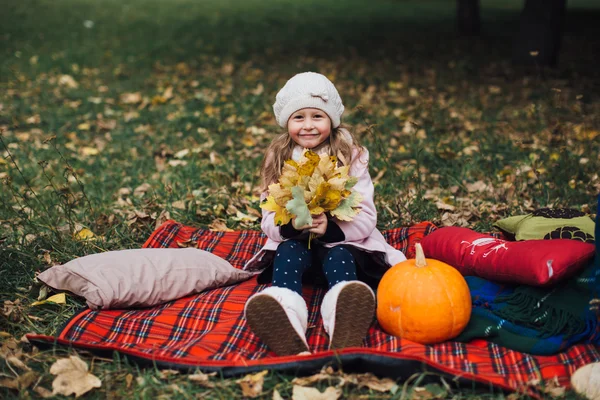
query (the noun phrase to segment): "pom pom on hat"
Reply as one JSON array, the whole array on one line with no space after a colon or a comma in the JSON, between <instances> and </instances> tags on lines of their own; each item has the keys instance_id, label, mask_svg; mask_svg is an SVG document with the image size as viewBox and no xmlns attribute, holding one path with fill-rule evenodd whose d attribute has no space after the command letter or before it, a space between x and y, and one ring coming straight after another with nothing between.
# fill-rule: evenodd
<instances>
[{"instance_id":1,"label":"pom pom on hat","mask_svg":"<svg viewBox=\"0 0 600 400\"><path fill-rule=\"evenodd\" d=\"M274 114L278 123L281 127L286 128L288 120L293 113L304 108L316 108L322 110L328 115L332 122L333 127L337 128L340 124L341 117L344 111L344 106L337 90L331 81L324 75L312 72L305 72L296 75L287 81L283 88L277 93L275 102L273 105Z\"/></svg>"}]
</instances>

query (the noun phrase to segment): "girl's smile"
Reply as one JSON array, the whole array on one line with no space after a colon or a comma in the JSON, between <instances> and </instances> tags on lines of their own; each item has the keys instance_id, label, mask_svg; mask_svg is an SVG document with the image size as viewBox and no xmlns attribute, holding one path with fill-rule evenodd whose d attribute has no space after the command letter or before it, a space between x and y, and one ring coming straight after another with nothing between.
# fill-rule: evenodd
<instances>
[{"instance_id":1,"label":"girl's smile","mask_svg":"<svg viewBox=\"0 0 600 400\"><path fill-rule=\"evenodd\" d=\"M293 113L288 120L288 133L297 144L305 148L313 149L328 139L331 133L331 120L327 114L320 109L312 108L304 108Z\"/></svg>"}]
</instances>

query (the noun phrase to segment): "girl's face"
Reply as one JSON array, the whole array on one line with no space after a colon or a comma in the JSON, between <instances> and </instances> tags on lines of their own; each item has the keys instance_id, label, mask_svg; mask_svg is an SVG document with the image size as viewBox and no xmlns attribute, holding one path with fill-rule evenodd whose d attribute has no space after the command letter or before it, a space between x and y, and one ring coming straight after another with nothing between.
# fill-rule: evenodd
<instances>
[{"instance_id":1,"label":"girl's face","mask_svg":"<svg viewBox=\"0 0 600 400\"><path fill-rule=\"evenodd\" d=\"M327 114L320 109L312 108L304 108L293 113L290 117L287 124L288 133L295 143L305 148L311 149L316 147L328 139L331 133L331 121Z\"/></svg>"}]
</instances>

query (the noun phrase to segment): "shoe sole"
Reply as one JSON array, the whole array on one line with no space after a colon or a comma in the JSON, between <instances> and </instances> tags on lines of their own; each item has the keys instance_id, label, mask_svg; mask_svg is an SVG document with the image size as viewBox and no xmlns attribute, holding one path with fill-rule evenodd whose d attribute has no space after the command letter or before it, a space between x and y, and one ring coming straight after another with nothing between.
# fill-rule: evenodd
<instances>
[{"instance_id":1,"label":"shoe sole","mask_svg":"<svg viewBox=\"0 0 600 400\"><path fill-rule=\"evenodd\" d=\"M258 295L249 301L246 307L246 318L248 323L254 334L258 336L272 351L281 356L290 355L295 355L309 350L303 340L295 330L283 308L276 299L268 295Z\"/></svg>"},{"instance_id":2,"label":"shoe sole","mask_svg":"<svg viewBox=\"0 0 600 400\"><path fill-rule=\"evenodd\" d=\"M339 293L336 306L335 325L333 335L330 342L330 349L340 349L348 347L360 347L373 321L375 310L375 300L371 291L365 286L358 284L350 284L342 289Z\"/></svg>"}]
</instances>

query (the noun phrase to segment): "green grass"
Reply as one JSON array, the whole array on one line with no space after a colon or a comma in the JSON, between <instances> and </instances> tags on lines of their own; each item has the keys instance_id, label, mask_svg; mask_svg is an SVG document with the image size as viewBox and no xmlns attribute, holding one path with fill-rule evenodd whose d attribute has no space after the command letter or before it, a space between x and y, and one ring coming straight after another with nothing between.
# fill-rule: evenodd
<instances>
[{"instance_id":1,"label":"green grass","mask_svg":"<svg viewBox=\"0 0 600 400\"><path fill-rule=\"evenodd\" d=\"M17 338L29 331L53 335L83 302L70 296L65 307L29 307L40 291L34 274L46 268L45 253L54 263L101 251L140 247L155 227L155 219L163 210L182 223L207 227L218 218L234 229L259 229L259 223L236 220L235 210L257 209L258 169L264 149L277 131L270 109L277 91L294 73L313 69L332 77L346 104L345 120L371 152L371 174L375 177L380 230L430 220L440 224L449 216L435 206L438 200L454 205L470 228L490 231L493 221L540 207L571 207L595 214L595 197L600 189L598 147L600 127L599 75L594 57L598 52L597 29L593 22L599 11L588 1L570 1L559 69L522 70L509 64L511 35L517 28L520 2L482 1L483 35L465 39L454 34L454 1L379 1L203 0L7 1L0 19L0 155L1 200L0 213L0 300L18 304L11 317L0 316L0 329ZM94 367L107 383L91 397L137 397L174 396L169 380L127 388L124 380L128 373L149 378L155 371L139 371L121 362L102 362ZM48 369L53 353L31 360L49 388ZM72 232L87 226L98 238L90 243L73 240ZM289 395L291 378L268 374L269 388L279 384ZM240 397L240 392L230 388L206 394L216 398ZM469 184L479 181L489 184L489 192L469 192ZM142 101L128 104L121 95L138 92ZM149 184L143 196L132 192L142 184ZM134 210L149 216L132 219ZM188 384L184 377L175 377L177 384Z\"/></svg>"}]
</instances>

